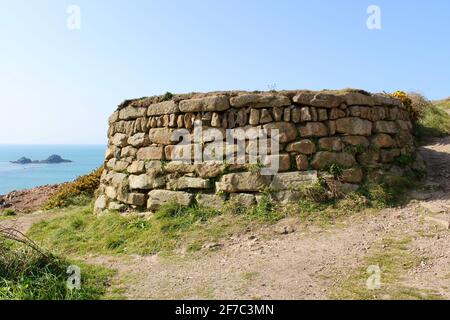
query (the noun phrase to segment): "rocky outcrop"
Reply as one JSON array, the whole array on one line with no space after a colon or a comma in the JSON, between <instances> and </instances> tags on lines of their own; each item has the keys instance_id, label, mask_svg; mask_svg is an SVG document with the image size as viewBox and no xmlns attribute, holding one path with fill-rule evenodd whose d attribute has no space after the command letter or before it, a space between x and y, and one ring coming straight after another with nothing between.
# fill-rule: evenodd
<instances>
[{"instance_id":1,"label":"rocky outcrop","mask_svg":"<svg viewBox=\"0 0 450 320\"><path fill-rule=\"evenodd\" d=\"M345 191L355 190L364 179L364 174L371 170L385 172L398 171L397 159L402 156L415 157L415 146L409 114L401 101L384 94L371 94L361 90L343 90L345 91L219 92L178 95L129 100L120 105L109 119L109 145L105 155L105 166L95 210L155 210L168 203L175 202L185 205L195 204L220 210L227 200L249 207L258 201L261 192L271 192L273 199L285 203L298 200L302 188L323 178L339 180L335 183ZM415 169L407 166L403 170Z\"/></svg>"},{"instance_id":2,"label":"rocky outcrop","mask_svg":"<svg viewBox=\"0 0 450 320\"><path fill-rule=\"evenodd\" d=\"M16 161L11 161L11 163L18 164L26 165L27 164L55 164L66 163L70 163L73 161L64 159L61 156L57 155L51 155L51 156L46 159L47 160L34 161L28 158L24 157L21 158Z\"/></svg>"}]
</instances>

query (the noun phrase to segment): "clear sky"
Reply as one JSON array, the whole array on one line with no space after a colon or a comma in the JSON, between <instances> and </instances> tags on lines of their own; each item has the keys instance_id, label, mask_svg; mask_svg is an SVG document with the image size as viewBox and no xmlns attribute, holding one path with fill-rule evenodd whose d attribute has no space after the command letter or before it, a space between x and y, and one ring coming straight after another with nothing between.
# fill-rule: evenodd
<instances>
[{"instance_id":1,"label":"clear sky","mask_svg":"<svg viewBox=\"0 0 450 320\"><path fill-rule=\"evenodd\" d=\"M164 93L236 89L265 90L269 88L286 89L334 89L352 87L374 91L417 90L434 99L450 97L450 1L446 0L318 0L128 0L0 0L0 144L100 144L106 142L107 118L123 99ZM366 23L369 16L366 11L369 5L377 5L381 10L381 30L368 30ZM69 4L80 7L81 30L70 30L67 25Z\"/></svg>"}]
</instances>

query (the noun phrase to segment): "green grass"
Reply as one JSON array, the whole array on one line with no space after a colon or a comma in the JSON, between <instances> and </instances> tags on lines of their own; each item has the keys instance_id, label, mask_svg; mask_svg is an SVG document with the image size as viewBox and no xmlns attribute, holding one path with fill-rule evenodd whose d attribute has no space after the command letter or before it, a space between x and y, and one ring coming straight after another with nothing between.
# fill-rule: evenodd
<instances>
[{"instance_id":1,"label":"green grass","mask_svg":"<svg viewBox=\"0 0 450 320\"><path fill-rule=\"evenodd\" d=\"M12 209L8 208L9 209L6 209L0 213L0 216L7 217L16 216L16 212Z\"/></svg>"},{"instance_id":2,"label":"green grass","mask_svg":"<svg viewBox=\"0 0 450 320\"><path fill-rule=\"evenodd\" d=\"M114 272L105 268L95 266L91 266L77 262L69 261L58 257L52 256L46 257L26 247L13 244L8 242L2 241L0 251L0 300L90 300L102 298L106 291L108 284L108 279ZM67 288L66 282L69 275L66 273L69 265L78 265L81 269L81 288L72 290Z\"/></svg>"},{"instance_id":3,"label":"green grass","mask_svg":"<svg viewBox=\"0 0 450 320\"><path fill-rule=\"evenodd\" d=\"M111 213L99 216L94 215L90 207L79 208L75 207L68 210L63 216L35 224L29 232L30 236L44 246L68 255L79 256L88 253L117 254L139 254L146 255L172 251L183 246L192 251L200 250L204 244L222 239L244 229L258 219L265 222L275 220L270 217L270 213L266 213L258 206L247 213L233 212L222 213L209 209L194 207L186 207L175 204L169 204L160 209L157 213L147 218L136 216L123 216L118 213Z\"/></svg>"},{"instance_id":4,"label":"green grass","mask_svg":"<svg viewBox=\"0 0 450 320\"><path fill-rule=\"evenodd\" d=\"M402 238L386 238L374 248L370 252L363 262L361 267L357 269L339 284L331 296L335 299L348 300L378 300L382 299L399 300L408 300L441 299L443 298L432 292L404 286L400 283L409 270L420 264L425 258L414 255L408 250L408 246L411 241L410 237ZM370 291L367 286L367 281L371 274L367 272L368 266L378 266L381 271L381 288Z\"/></svg>"},{"instance_id":5,"label":"green grass","mask_svg":"<svg viewBox=\"0 0 450 320\"><path fill-rule=\"evenodd\" d=\"M433 104L443 109L450 109L450 98L447 98L447 99L436 101L433 102Z\"/></svg>"},{"instance_id":6,"label":"green grass","mask_svg":"<svg viewBox=\"0 0 450 320\"><path fill-rule=\"evenodd\" d=\"M415 130L416 136L420 139L424 139L432 137L442 137L450 134L450 115L440 107L435 106L431 106L425 109L421 117L415 125Z\"/></svg>"}]
</instances>

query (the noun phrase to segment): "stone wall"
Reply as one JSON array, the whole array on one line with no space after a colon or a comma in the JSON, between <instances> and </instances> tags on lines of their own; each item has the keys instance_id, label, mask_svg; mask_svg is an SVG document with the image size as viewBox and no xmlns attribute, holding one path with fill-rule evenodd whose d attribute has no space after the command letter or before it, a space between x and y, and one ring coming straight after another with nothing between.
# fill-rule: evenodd
<instances>
[{"instance_id":1,"label":"stone wall","mask_svg":"<svg viewBox=\"0 0 450 320\"><path fill-rule=\"evenodd\" d=\"M134 210L155 211L164 203L177 202L184 205L196 204L220 208L226 199L234 199L245 205L255 204L263 190L269 192L275 200L282 202L296 201L302 186L316 182L320 177L333 180L343 193L357 189L369 171L388 172L405 170L397 165L397 159L415 154L415 146L410 117L401 101L384 94L372 94L359 90L313 92L309 91L257 92L217 92L202 94L170 95L132 100L123 102L109 119L109 143L105 158L105 167L95 207L97 212L105 210ZM276 163L278 168L276 172L263 172L266 167L270 167ZM251 134L257 129L265 135L256 137ZM191 144L180 144L187 136ZM245 136L244 144L239 144L241 137Z\"/></svg>"}]
</instances>

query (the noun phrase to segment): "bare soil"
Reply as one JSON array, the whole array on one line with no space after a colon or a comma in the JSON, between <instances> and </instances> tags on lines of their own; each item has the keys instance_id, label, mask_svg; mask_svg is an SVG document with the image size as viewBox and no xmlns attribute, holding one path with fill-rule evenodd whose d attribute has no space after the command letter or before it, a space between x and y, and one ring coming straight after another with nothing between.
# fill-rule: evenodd
<instances>
[{"instance_id":1,"label":"bare soil","mask_svg":"<svg viewBox=\"0 0 450 320\"><path fill-rule=\"evenodd\" d=\"M17 213L28 213L33 212L40 209L46 203L49 198L59 190L60 185L46 185L26 190L14 191L0 197L0 212L8 208L13 210Z\"/></svg>"}]
</instances>

